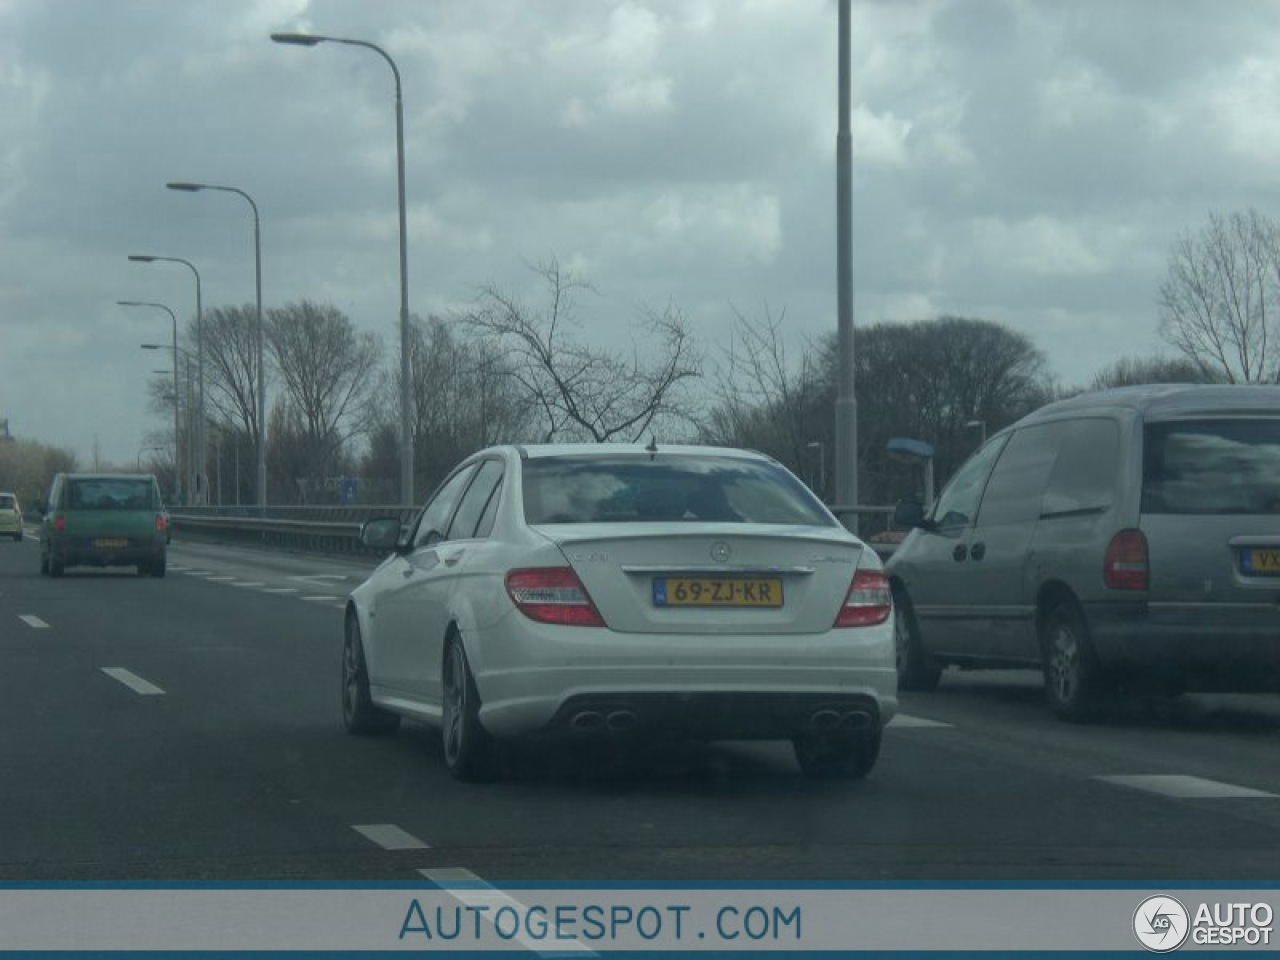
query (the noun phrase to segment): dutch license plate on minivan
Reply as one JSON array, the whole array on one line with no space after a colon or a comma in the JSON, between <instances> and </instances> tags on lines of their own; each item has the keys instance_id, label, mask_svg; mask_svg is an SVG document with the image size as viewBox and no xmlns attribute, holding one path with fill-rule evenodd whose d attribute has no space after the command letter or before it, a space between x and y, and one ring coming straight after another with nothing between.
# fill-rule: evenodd
<instances>
[{"instance_id":1,"label":"dutch license plate on minivan","mask_svg":"<svg viewBox=\"0 0 1280 960\"><path fill-rule=\"evenodd\" d=\"M128 544L127 539L113 538L100 538L93 541L93 545L98 548L125 548Z\"/></svg>"},{"instance_id":2,"label":"dutch license plate on minivan","mask_svg":"<svg viewBox=\"0 0 1280 960\"><path fill-rule=\"evenodd\" d=\"M653 598L655 606L672 607L754 607L777 608L783 606L783 586L780 578L665 577L653 579Z\"/></svg>"},{"instance_id":3,"label":"dutch license plate on minivan","mask_svg":"<svg viewBox=\"0 0 1280 960\"><path fill-rule=\"evenodd\" d=\"M1244 552L1244 574L1254 574L1280 576L1280 549L1252 549Z\"/></svg>"}]
</instances>

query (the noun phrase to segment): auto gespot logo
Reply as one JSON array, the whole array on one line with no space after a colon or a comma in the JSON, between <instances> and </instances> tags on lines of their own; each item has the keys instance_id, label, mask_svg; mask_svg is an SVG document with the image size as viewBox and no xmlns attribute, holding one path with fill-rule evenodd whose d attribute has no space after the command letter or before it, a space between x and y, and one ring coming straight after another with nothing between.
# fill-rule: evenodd
<instances>
[{"instance_id":1,"label":"auto gespot logo","mask_svg":"<svg viewBox=\"0 0 1280 960\"><path fill-rule=\"evenodd\" d=\"M1274 912L1269 903L1200 903L1193 916L1177 898L1165 895L1150 896L1140 903L1133 917L1133 929L1136 937L1145 948L1153 952L1166 953L1177 949L1190 939L1193 943L1203 945L1270 945Z\"/></svg>"}]
</instances>

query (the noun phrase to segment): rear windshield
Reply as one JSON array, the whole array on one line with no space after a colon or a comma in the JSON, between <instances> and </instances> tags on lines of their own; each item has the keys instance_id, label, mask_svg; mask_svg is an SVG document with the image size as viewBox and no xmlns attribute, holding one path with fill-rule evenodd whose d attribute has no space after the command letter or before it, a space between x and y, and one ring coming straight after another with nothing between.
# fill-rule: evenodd
<instances>
[{"instance_id":1,"label":"rear windshield","mask_svg":"<svg viewBox=\"0 0 1280 960\"><path fill-rule=\"evenodd\" d=\"M824 526L833 525L809 490L783 469L771 463L723 457L666 455L654 457L551 457L526 460L523 465L523 489L526 521L530 524L572 523L683 522L747 523Z\"/></svg>"},{"instance_id":2,"label":"rear windshield","mask_svg":"<svg viewBox=\"0 0 1280 960\"><path fill-rule=\"evenodd\" d=\"M16 503L15 498L11 495L0 494L0 510L12 510L16 509Z\"/></svg>"},{"instance_id":3,"label":"rear windshield","mask_svg":"<svg viewBox=\"0 0 1280 960\"><path fill-rule=\"evenodd\" d=\"M1150 424L1145 428L1144 454L1143 513L1198 515L1229 514L1280 514L1280 419L1231 419L1182 421Z\"/></svg>"},{"instance_id":4,"label":"rear windshield","mask_svg":"<svg viewBox=\"0 0 1280 960\"><path fill-rule=\"evenodd\" d=\"M69 481L66 496L66 510L153 510L159 508L154 485L150 479L77 479Z\"/></svg>"}]
</instances>

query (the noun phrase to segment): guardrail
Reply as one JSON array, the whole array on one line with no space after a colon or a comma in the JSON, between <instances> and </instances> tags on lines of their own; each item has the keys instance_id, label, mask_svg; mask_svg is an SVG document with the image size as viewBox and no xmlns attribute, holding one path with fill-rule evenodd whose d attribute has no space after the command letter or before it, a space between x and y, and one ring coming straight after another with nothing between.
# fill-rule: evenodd
<instances>
[{"instance_id":1,"label":"guardrail","mask_svg":"<svg viewBox=\"0 0 1280 960\"><path fill-rule=\"evenodd\" d=\"M225 507L175 507L169 511L177 538L205 539L301 551L379 557L387 551L364 548L358 540L361 523L372 518L394 516L407 526L415 518L419 508L396 505L326 506L268 507L264 512L253 506ZM883 532L890 531L893 508L885 506L837 506L829 508L846 526L863 537L884 560L897 548L897 542L878 542L870 528L882 526L876 518L883 518ZM850 516L856 517L852 526L845 518Z\"/></svg>"},{"instance_id":2,"label":"guardrail","mask_svg":"<svg viewBox=\"0 0 1280 960\"><path fill-rule=\"evenodd\" d=\"M184 507L171 509L170 514L178 538L205 539L309 552L332 553L377 557L385 555L386 551L366 548L359 543L358 536L362 523L375 517L397 517L403 525L412 522L418 508L393 505L345 507L268 507L264 511L254 507Z\"/></svg>"}]
</instances>

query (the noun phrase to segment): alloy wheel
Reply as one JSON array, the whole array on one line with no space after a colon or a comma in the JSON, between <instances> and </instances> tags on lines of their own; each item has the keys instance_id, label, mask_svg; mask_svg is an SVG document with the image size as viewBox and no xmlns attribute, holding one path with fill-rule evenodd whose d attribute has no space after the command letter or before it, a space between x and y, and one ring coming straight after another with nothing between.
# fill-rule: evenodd
<instances>
[{"instance_id":1,"label":"alloy wheel","mask_svg":"<svg viewBox=\"0 0 1280 960\"><path fill-rule=\"evenodd\" d=\"M465 665L460 648L456 643L450 646L446 670L443 725L444 731L444 746L446 761L450 766L455 766L463 755L464 745L464 729L466 705L466 682Z\"/></svg>"}]
</instances>

